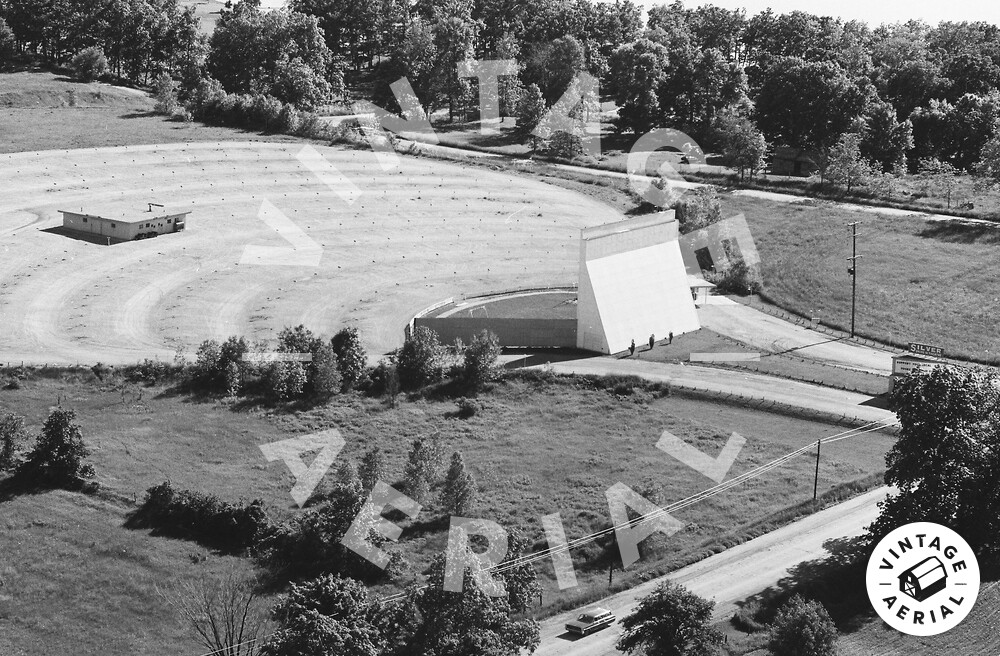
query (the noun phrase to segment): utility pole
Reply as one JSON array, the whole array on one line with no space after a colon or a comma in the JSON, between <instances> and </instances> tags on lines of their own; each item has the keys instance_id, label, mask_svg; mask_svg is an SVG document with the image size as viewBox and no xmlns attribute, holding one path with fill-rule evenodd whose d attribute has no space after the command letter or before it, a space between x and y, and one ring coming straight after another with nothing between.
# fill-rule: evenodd
<instances>
[{"instance_id":1,"label":"utility pole","mask_svg":"<svg viewBox=\"0 0 1000 656\"><path fill-rule=\"evenodd\" d=\"M814 487L814 493L813 500L815 503L817 499L818 487L818 478L820 459L820 455L821 439L817 439L817 447L815 468Z\"/></svg>"},{"instance_id":2,"label":"utility pole","mask_svg":"<svg viewBox=\"0 0 1000 656\"><path fill-rule=\"evenodd\" d=\"M848 224L852 229L852 256L847 259L851 262L848 272L852 279L852 298L851 321L851 337L855 337L856 305L857 275L856 273L857 261L861 256L857 255L856 241L858 236L857 231L857 227L861 222L855 222Z\"/></svg>"}]
</instances>

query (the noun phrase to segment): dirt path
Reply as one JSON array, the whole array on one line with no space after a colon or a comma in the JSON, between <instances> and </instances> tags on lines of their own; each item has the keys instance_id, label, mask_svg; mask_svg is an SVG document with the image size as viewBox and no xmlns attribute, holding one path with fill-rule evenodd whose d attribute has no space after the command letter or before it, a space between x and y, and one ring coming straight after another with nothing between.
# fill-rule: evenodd
<instances>
[{"instance_id":1,"label":"dirt path","mask_svg":"<svg viewBox=\"0 0 1000 656\"><path fill-rule=\"evenodd\" d=\"M732 615L738 602L777 583L797 564L825 557L824 543L831 539L859 535L878 515L877 502L885 497L887 489L883 487L827 509L670 574L594 603L612 611L619 619L631 612L640 598L647 595L666 580L680 583L696 594L716 602L714 617L718 621ZM618 654L614 646L621 634L621 625L617 624L594 635L575 640L564 633L564 624L577 615L576 610L547 619L541 625L541 645L534 656L600 656Z\"/></svg>"},{"instance_id":2,"label":"dirt path","mask_svg":"<svg viewBox=\"0 0 1000 656\"><path fill-rule=\"evenodd\" d=\"M423 158L401 157L399 168L385 172L371 152L320 147L316 150L362 193L352 204L343 200L344 180L331 188L296 158L302 144L232 142L53 151L0 155L0 177L4 182L0 213L0 362L67 363L127 363L155 357L169 360L180 345L190 353L204 339L240 334L257 339L272 339L282 327L305 322L315 331L329 335L347 323L358 327L370 352L378 355L398 346L411 313L441 299L474 290L503 289L576 279L579 229L620 219L618 211L582 195L527 178ZM94 212L108 206L144 212L148 201L191 209L187 232L106 247L44 231L61 223L59 208ZM258 214L266 199L323 249L318 267L304 265L294 256L283 266L240 264L246 245L290 247Z\"/></svg>"}]
</instances>

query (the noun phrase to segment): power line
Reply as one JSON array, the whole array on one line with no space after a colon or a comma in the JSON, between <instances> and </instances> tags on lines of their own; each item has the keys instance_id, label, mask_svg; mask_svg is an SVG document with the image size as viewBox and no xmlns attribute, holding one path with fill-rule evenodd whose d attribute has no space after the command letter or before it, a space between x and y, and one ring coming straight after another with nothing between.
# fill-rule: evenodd
<instances>
[{"instance_id":1,"label":"power line","mask_svg":"<svg viewBox=\"0 0 1000 656\"><path fill-rule=\"evenodd\" d=\"M870 422L860 427L819 439L729 480L622 524L610 527L552 547L496 565L487 571L494 573L501 573L548 558L557 553L567 552L574 548L593 542L620 529L632 528L675 511L682 510L706 499L710 498L760 476L774 469L804 453L821 443L831 443L859 436L895 425L897 422ZM381 599L379 603L387 603L407 597L407 593L398 593ZM423 586L418 589L423 589L428 586Z\"/></svg>"}]
</instances>

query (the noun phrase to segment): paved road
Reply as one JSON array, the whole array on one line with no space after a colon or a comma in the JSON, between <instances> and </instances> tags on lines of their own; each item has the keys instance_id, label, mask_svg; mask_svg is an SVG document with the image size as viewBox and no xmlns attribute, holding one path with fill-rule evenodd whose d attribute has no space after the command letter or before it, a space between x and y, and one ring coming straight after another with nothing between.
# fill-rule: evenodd
<instances>
[{"instance_id":1,"label":"paved road","mask_svg":"<svg viewBox=\"0 0 1000 656\"><path fill-rule=\"evenodd\" d=\"M708 303L699 308L698 315L702 326L769 353L783 353L824 363L881 375L890 375L892 368L892 352L863 346L797 325L772 316L724 297L712 296Z\"/></svg>"},{"instance_id":2,"label":"paved road","mask_svg":"<svg viewBox=\"0 0 1000 656\"><path fill-rule=\"evenodd\" d=\"M862 404L871 398L864 395L760 374L692 365L650 362L641 360L602 358L604 357L565 361L548 365L554 372L562 374L606 374L635 375L651 380L671 383L705 391L750 396L796 407L852 417L871 422L895 421L895 414L887 410Z\"/></svg>"},{"instance_id":3,"label":"paved road","mask_svg":"<svg viewBox=\"0 0 1000 656\"><path fill-rule=\"evenodd\" d=\"M827 540L857 535L878 516L877 502L884 498L888 488L883 487L827 509L670 574L595 603L613 611L619 619L633 610L638 599L648 594L665 580L680 583L696 594L715 601L714 619L719 620L732 616L738 602L775 584L787 575L790 569L803 562L819 559L827 555L823 545ZM541 644L535 656L600 656L619 653L613 648L622 631L619 624L586 638L575 640L566 635L562 626L578 613L574 611L546 619L541 626Z\"/></svg>"}]
</instances>

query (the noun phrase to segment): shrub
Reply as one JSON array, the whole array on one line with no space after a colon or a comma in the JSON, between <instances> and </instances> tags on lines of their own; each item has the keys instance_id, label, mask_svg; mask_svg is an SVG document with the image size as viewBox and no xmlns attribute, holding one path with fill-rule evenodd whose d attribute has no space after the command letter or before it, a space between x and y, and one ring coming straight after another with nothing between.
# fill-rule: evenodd
<instances>
[{"instance_id":1,"label":"shrub","mask_svg":"<svg viewBox=\"0 0 1000 656\"><path fill-rule=\"evenodd\" d=\"M99 47L93 46L84 49L77 53L71 60L70 65L75 77L82 81L88 82L96 80L107 74L108 70L108 63L104 51Z\"/></svg>"},{"instance_id":2,"label":"shrub","mask_svg":"<svg viewBox=\"0 0 1000 656\"><path fill-rule=\"evenodd\" d=\"M742 257L731 258L728 268L720 272L708 272L705 277L708 281L717 285L718 289L725 292L745 296L752 293L760 293L763 288L763 282L758 268L748 266Z\"/></svg>"},{"instance_id":3,"label":"shrub","mask_svg":"<svg viewBox=\"0 0 1000 656\"><path fill-rule=\"evenodd\" d=\"M476 335L464 351L463 376L464 381L469 389L475 391L481 389L486 383L495 379L498 374L497 362L501 352L499 340L496 334L485 329Z\"/></svg>"},{"instance_id":4,"label":"shrub","mask_svg":"<svg viewBox=\"0 0 1000 656\"><path fill-rule=\"evenodd\" d=\"M774 656L833 656L836 652L837 630L831 618L821 603L795 595L778 611L772 626L768 647Z\"/></svg>"},{"instance_id":5,"label":"shrub","mask_svg":"<svg viewBox=\"0 0 1000 656\"><path fill-rule=\"evenodd\" d=\"M81 479L94 477L93 467L82 461L90 454L83 442L81 428L73 422L76 416L73 410L58 408L51 411L47 419L32 451L19 468L19 473L25 473L29 480L58 487L77 488L82 483Z\"/></svg>"},{"instance_id":6,"label":"shrub","mask_svg":"<svg viewBox=\"0 0 1000 656\"><path fill-rule=\"evenodd\" d=\"M372 396L379 396L386 395L394 402L395 396L399 394L400 390L400 383L397 364L391 360L381 359L369 374L369 379L368 394Z\"/></svg>"},{"instance_id":7,"label":"shrub","mask_svg":"<svg viewBox=\"0 0 1000 656\"><path fill-rule=\"evenodd\" d=\"M16 37L12 30L4 19L0 16L0 69L11 63L16 53Z\"/></svg>"},{"instance_id":8,"label":"shrub","mask_svg":"<svg viewBox=\"0 0 1000 656\"><path fill-rule=\"evenodd\" d=\"M173 535L192 538L202 544L229 551L242 551L255 545L273 529L273 525L264 508L263 501L258 498L250 502L227 503L215 496L187 490L176 490L168 481L148 489L142 506L136 516L146 524Z\"/></svg>"},{"instance_id":9,"label":"shrub","mask_svg":"<svg viewBox=\"0 0 1000 656\"><path fill-rule=\"evenodd\" d=\"M717 192L712 187L701 187L686 193L674 206L680 230L685 233L701 229L718 222L721 218L721 203Z\"/></svg>"},{"instance_id":10,"label":"shrub","mask_svg":"<svg viewBox=\"0 0 1000 656\"><path fill-rule=\"evenodd\" d=\"M302 395L306 384L307 376L302 363L295 361L279 361L270 363L265 369L263 379L266 397L272 401L290 400Z\"/></svg>"},{"instance_id":11,"label":"shrub","mask_svg":"<svg viewBox=\"0 0 1000 656\"><path fill-rule=\"evenodd\" d=\"M557 157L567 159L572 159L578 156L584 152L583 142L580 136L567 131L559 130L552 134L547 144L546 149L547 154Z\"/></svg>"},{"instance_id":12,"label":"shrub","mask_svg":"<svg viewBox=\"0 0 1000 656\"><path fill-rule=\"evenodd\" d=\"M156 360L144 359L142 363L135 365L128 366L123 369L123 375L128 382L143 382L149 384L155 384L166 378L170 375L170 366L166 363Z\"/></svg>"},{"instance_id":13,"label":"shrub","mask_svg":"<svg viewBox=\"0 0 1000 656\"><path fill-rule=\"evenodd\" d=\"M328 494L322 504L314 509L310 509L273 529L255 549L255 555L259 563L290 577L313 576L328 573L338 573L361 579L383 578L391 570L399 570L398 561L384 572L342 545L341 540L360 511L365 499L360 487L338 485ZM369 540L378 547L386 541L372 532Z\"/></svg>"},{"instance_id":14,"label":"shrub","mask_svg":"<svg viewBox=\"0 0 1000 656\"><path fill-rule=\"evenodd\" d=\"M199 347L196 353L196 360L191 372L191 383L212 391L224 393L231 396L238 395L242 388L245 362L244 358L251 348L244 338L232 336L221 344L213 340L205 340Z\"/></svg>"},{"instance_id":15,"label":"shrub","mask_svg":"<svg viewBox=\"0 0 1000 656\"><path fill-rule=\"evenodd\" d=\"M289 134L296 132L299 126L299 112L294 105L287 103L282 106L275 127L275 131L282 133Z\"/></svg>"},{"instance_id":16,"label":"shrub","mask_svg":"<svg viewBox=\"0 0 1000 656\"><path fill-rule=\"evenodd\" d=\"M320 345L314 353L312 362L310 364L310 377L309 384L312 394L325 398L339 393L342 387L341 376L338 365L338 359L332 348L326 345Z\"/></svg>"},{"instance_id":17,"label":"shrub","mask_svg":"<svg viewBox=\"0 0 1000 656\"><path fill-rule=\"evenodd\" d=\"M439 475L444 453L443 448L438 437L434 436L430 438L418 438L413 441L404 471L404 478L408 494L417 501L422 501L427 495L433 485L437 482Z\"/></svg>"},{"instance_id":18,"label":"shrub","mask_svg":"<svg viewBox=\"0 0 1000 656\"><path fill-rule=\"evenodd\" d=\"M385 477L385 465L383 453L376 445L365 453L358 470L358 474L362 488L366 492L372 490L377 482Z\"/></svg>"},{"instance_id":19,"label":"shrub","mask_svg":"<svg viewBox=\"0 0 1000 656\"><path fill-rule=\"evenodd\" d=\"M477 493L477 488L474 478L466 469L460 452L457 451L453 453L450 465L440 497L441 506L450 515L465 516L472 510Z\"/></svg>"},{"instance_id":20,"label":"shrub","mask_svg":"<svg viewBox=\"0 0 1000 656\"><path fill-rule=\"evenodd\" d=\"M177 94L178 88L178 84L168 73L164 72L159 76L154 84L154 96L156 100L154 108L156 112L166 115L172 115L178 107Z\"/></svg>"},{"instance_id":21,"label":"shrub","mask_svg":"<svg viewBox=\"0 0 1000 656\"><path fill-rule=\"evenodd\" d=\"M736 611L731 619L732 625L736 628L749 634L761 632L768 629L768 624L761 619L762 607L760 603L754 600L747 602Z\"/></svg>"},{"instance_id":22,"label":"shrub","mask_svg":"<svg viewBox=\"0 0 1000 656\"><path fill-rule=\"evenodd\" d=\"M416 389L437 381L441 380L443 376L442 365L442 349L436 332L426 327L419 326L405 340L403 346L397 351L396 359L400 385L404 389Z\"/></svg>"},{"instance_id":23,"label":"shrub","mask_svg":"<svg viewBox=\"0 0 1000 656\"><path fill-rule=\"evenodd\" d=\"M343 390L347 391L359 385L364 381L368 358L359 336L357 329L352 327L346 327L337 332L331 340L331 345L336 355Z\"/></svg>"},{"instance_id":24,"label":"shrub","mask_svg":"<svg viewBox=\"0 0 1000 656\"><path fill-rule=\"evenodd\" d=\"M271 129L277 124L282 108L282 103L271 95L258 95L253 96L251 115L253 122L266 131Z\"/></svg>"},{"instance_id":25,"label":"shrub","mask_svg":"<svg viewBox=\"0 0 1000 656\"><path fill-rule=\"evenodd\" d=\"M458 409L457 412L457 416L463 419L468 419L475 415L479 409L479 404L473 399L462 397L457 402Z\"/></svg>"},{"instance_id":26,"label":"shrub","mask_svg":"<svg viewBox=\"0 0 1000 656\"><path fill-rule=\"evenodd\" d=\"M24 418L13 414L2 414L0 418L0 471L13 469L16 462L17 454L26 440L26 434Z\"/></svg>"}]
</instances>

